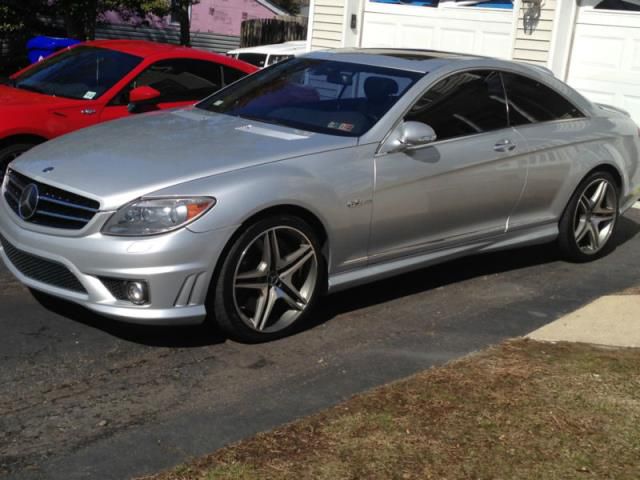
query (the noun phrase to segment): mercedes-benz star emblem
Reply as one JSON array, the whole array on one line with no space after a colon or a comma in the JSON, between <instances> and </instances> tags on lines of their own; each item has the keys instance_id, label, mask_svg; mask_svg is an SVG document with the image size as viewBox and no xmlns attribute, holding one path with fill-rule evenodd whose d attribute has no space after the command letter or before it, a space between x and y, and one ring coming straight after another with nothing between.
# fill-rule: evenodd
<instances>
[{"instance_id":1,"label":"mercedes-benz star emblem","mask_svg":"<svg viewBox=\"0 0 640 480\"><path fill-rule=\"evenodd\" d=\"M21 219L28 220L33 217L36 212L38 206L39 200L39 193L37 185L33 184L28 184L25 188L22 193L19 202L19 212Z\"/></svg>"}]
</instances>

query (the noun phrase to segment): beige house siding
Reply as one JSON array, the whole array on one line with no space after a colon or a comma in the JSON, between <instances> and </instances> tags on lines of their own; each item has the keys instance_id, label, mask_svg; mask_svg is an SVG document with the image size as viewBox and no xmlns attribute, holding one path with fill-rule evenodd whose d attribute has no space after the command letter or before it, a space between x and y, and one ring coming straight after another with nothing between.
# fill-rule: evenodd
<instances>
[{"instance_id":1,"label":"beige house siding","mask_svg":"<svg viewBox=\"0 0 640 480\"><path fill-rule=\"evenodd\" d=\"M525 24L524 20L525 14L530 4L522 2L518 17L513 53L513 59L517 61L524 61L540 65L546 66L548 62L552 36L556 7L556 0L543 0L542 6L539 19L533 24L532 28L525 29Z\"/></svg>"},{"instance_id":2,"label":"beige house siding","mask_svg":"<svg viewBox=\"0 0 640 480\"><path fill-rule=\"evenodd\" d=\"M342 46L344 31L345 0L315 0L312 20L311 33L311 49L334 48L338 48Z\"/></svg>"}]
</instances>

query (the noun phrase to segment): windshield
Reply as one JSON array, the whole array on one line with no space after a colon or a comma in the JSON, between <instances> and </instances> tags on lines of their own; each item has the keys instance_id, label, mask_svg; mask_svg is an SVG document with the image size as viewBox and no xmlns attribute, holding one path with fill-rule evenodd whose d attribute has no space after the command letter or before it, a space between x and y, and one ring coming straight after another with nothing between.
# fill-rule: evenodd
<instances>
[{"instance_id":1,"label":"windshield","mask_svg":"<svg viewBox=\"0 0 640 480\"><path fill-rule=\"evenodd\" d=\"M197 107L211 111L315 132L346 136L360 136L371 128L422 75L414 72L364 65L299 57L282 62L245 78L201 102Z\"/></svg>"},{"instance_id":2,"label":"windshield","mask_svg":"<svg viewBox=\"0 0 640 480\"><path fill-rule=\"evenodd\" d=\"M141 62L142 58L120 52L94 47L80 46L44 60L34 66L15 79L14 87L50 95L79 99L94 100L99 98Z\"/></svg>"}]
</instances>

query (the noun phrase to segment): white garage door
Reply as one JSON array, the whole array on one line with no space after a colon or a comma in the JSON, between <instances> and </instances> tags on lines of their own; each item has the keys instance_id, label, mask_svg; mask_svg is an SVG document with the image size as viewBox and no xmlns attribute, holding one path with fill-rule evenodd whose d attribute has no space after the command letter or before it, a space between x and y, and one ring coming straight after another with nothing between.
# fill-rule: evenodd
<instances>
[{"instance_id":1,"label":"white garage door","mask_svg":"<svg viewBox=\"0 0 640 480\"><path fill-rule=\"evenodd\" d=\"M367 0L365 7L362 38L362 47L383 47L429 49L484 55L510 59L512 55L514 24L514 11L509 9L447 6L447 2L441 2L438 8L411 5L405 4L385 4Z\"/></svg>"},{"instance_id":2,"label":"white garage door","mask_svg":"<svg viewBox=\"0 0 640 480\"><path fill-rule=\"evenodd\" d=\"M640 11L595 9L588 6L582 6L579 11L569 69L568 82L593 101L617 106L630 112L635 120L640 123ZM635 0L605 0L609 8L640 8L640 4Z\"/></svg>"}]
</instances>

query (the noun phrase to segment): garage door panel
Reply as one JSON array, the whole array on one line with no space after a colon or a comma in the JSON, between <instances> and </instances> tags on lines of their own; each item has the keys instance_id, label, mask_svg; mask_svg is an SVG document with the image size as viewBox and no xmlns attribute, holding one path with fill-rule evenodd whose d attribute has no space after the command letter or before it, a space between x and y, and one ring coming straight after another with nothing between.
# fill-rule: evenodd
<instances>
[{"instance_id":1,"label":"garage door panel","mask_svg":"<svg viewBox=\"0 0 640 480\"><path fill-rule=\"evenodd\" d=\"M435 8L413 7L402 5L388 5L369 3L364 14L362 41L362 47L384 47L434 49L507 58L511 58L513 27L513 11L482 11L478 9L468 9L447 7Z\"/></svg>"},{"instance_id":2,"label":"garage door panel","mask_svg":"<svg viewBox=\"0 0 640 480\"><path fill-rule=\"evenodd\" d=\"M631 69L636 72L640 72L640 38L638 39L634 39L632 43L633 43L632 53L631 58Z\"/></svg>"},{"instance_id":3,"label":"garage door panel","mask_svg":"<svg viewBox=\"0 0 640 480\"><path fill-rule=\"evenodd\" d=\"M474 40L476 36L476 33L470 30L462 29L442 28L440 34L440 48L462 53L473 53L474 47Z\"/></svg>"},{"instance_id":4,"label":"garage door panel","mask_svg":"<svg viewBox=\"0 0 640 480\"><path fill-rule=\"evenodd\" d=\"M617 70L621 67L625 43L625 37L620 37L602 36L593 32L602 32L601 27L587 26L578 26L576 30L576 35L579 40L575 45L573 61L579 63L582 68Z\"/></svg>"},{"instance_id":5,"label":"garage door panel","mask_svg":"<svg viewBox=\"0 0 640 480\"><path fill-rule=\"evenodd\" d=\"M635 12L622 12L600 11L586 8L580 10L575 31L574 45L569 68L568 82L587 97L596 102L612 104L628 111L636 121L640 123L640 16Z\"/></svg>"}]
</instances>

